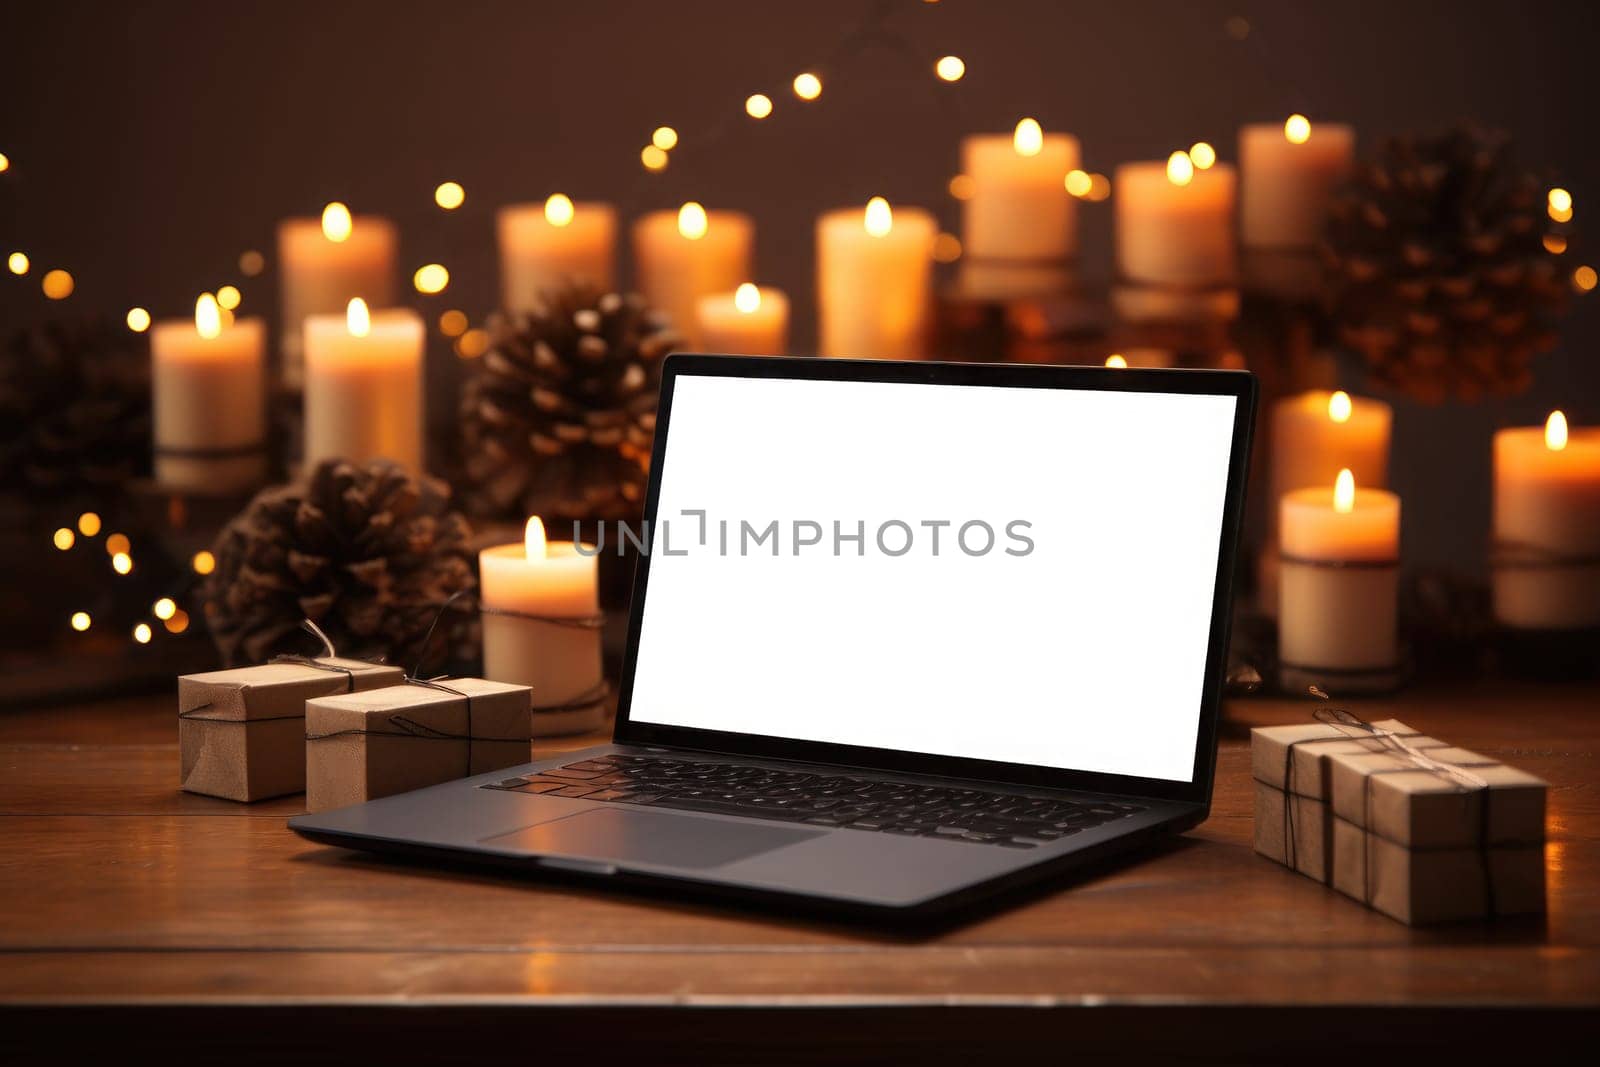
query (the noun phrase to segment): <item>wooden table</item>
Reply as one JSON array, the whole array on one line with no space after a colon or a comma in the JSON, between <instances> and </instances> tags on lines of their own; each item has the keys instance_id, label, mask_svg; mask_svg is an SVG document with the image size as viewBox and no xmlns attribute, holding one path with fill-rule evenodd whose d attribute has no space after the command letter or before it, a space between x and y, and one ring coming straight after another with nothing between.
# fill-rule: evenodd
<instances>
[{"instance_id":1,"label":"wooden table","mask_svg":"<svg viewBox=\"0 0 1600 1067\"><path fill-rule=\"evenodd\" d=\"M310 845L284 829L299 797L248 806L178 793L173 700L164 696L0 715L0 1059L31 1049L27 1062L69 1062L89 1044L112 1039L124 1053L145 1044L177 1063L304 1060L319 1049L344 1062L390 1047L496 1063L498 1055L649 1056L648 1062L979 1061L1038 1049L1093 1057L1184 1053L1225 1062L1300 1062L1457 1045L1481 1054L1494 1042L1514 1043L1521 1063L1591 1053L1600 1030L1600 687L1492 684L1447 693L1417 692L1356 707L1367 718L1390 716L1543 775L1550 783L1547 919L1413 931L1252 853L1248 750L1241 731L1222 745L1214 811L1208 823L1157 852L953 929L908 936L626 896L488 874L412 867ZM1255 700L1232 706L1234 722L1273 723L1302 719L1306 706Z\"/></svg>"}]
</instances>

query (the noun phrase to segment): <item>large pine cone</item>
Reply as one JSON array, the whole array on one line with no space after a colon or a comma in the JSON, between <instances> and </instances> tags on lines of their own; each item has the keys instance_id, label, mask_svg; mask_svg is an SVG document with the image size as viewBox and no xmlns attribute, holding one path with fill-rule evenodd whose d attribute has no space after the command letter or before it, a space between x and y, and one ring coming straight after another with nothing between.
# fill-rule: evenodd
<instances>
[{"instance_id":1,"label":"large pine cone","mask_svg":"<svg viewBox=\"0 0 1600 1067\"><path fill-rule=\"evenodd\" d=\"M449 509L449 488L438 480L414 477L388 460L359 464L332 459L319 465L307 481L262 491L221 534L215 547L216 567L204 590L208 623L223 659L230 665L260 663L281 652L308 652L300 621L310 618L327 633L341 655L385 659L412 669L429 628L451 596L476 585L466 541L471 533L465 518ZM462 639L471 604L457 600L441 626L430 660Z\"/></svg>"},{"instance_id":2,"label":"large pine cone","mask_svg":"<svg viewBox=\"0 0 1600 1067\"><path fill-rule=\"evenodd\" d=\"M0 483L10 488L53 491L89 488L114 488L149 472L151 457L151 402L148 346L146 338L107 318L54 321L16 332L8 341L0 367Z\"/></svg>"},{"instance_id":3,"label":"large pine cone","mask_svg":"<svg viewBox=\"0 0 1600 1067\"><path fill-rule=\"evenodd\" d=\"M532 313L494 315L489 324L491 344L470 372L463 389L461 415L466 507L475 516L519 522L531 514L558 521L635 518L641 512L663 357L680 341L640 297L571 286L548 295L546 306Z\"/></svg>"},{"instance_id":4,"label":"large pine cone","mask_svg":"<svg viewBox=\"0 0 1600 1067\"><path fill-rule=\"evenodd\" d=\"M1359 350L1376 379L1426 402L1520 392L1531 383L1531 358L1554 345L1553 323L1566 301L1567 288L1558 257L1545 248L1545 235L1555 229L1546 216L1546 190L1536 176L1517 168L1506 137L1465 128L1434 136L1411 136L1386 140L1376 160L1361 166L1331 207L1324 252L1330 271L1330 311L1344 342Z\"/></svg>"}]
</instances>

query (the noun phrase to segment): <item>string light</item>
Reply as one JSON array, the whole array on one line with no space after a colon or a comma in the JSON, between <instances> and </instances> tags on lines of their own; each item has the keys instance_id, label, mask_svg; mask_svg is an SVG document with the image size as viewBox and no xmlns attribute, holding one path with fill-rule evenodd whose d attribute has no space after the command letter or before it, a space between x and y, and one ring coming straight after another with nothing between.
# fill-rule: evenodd
<instances>
[{"instance_id":1,"label":"string light","mask_svg":"<svg viewBox=\"0 0 1600 1067\"><path fill-rule=\"evenodd\" d=\"M486 331L478 328L468 330L457 339L455 347L459 357L463 359L474 359L484 354L487 350L489 343L489 338Z\"/></svg>"},{"instance_id":2,"label":"string light","mask_svg":"<svg viewBox=\"0 0 1600 1067\"><path fill-rule=\"evenodd\" d=\"M152 606L152 614L159 620L166 620L172 618L177 609L175 601L170 598L161 598Z\"/></svg>"},{"instance_id":3,"label":"string light","mask_svg":"<svg viewBox=\"0 0 1600 1067\"><path fill-rule=\"evenodd\" d=\"M1547 203L1551 213L1566 213L1571 211L1573 206L1573 200L1569 191L1563 188L1557 187L1549 190L1547 197Z\"/></svg>"},{"instance_id":4,"label":"string light","mask_svg":"<svg viewBox=\"0 0 1600 1067\"><path fill-rule=\"evenodd\" d=\"M1166 168L1166 175L1170 183L1178 187L1186 186L1192 182L1195 172L1193 164L1186 152L1176 151L1170 155Z\"/></svg>"},{"instance_id":5,"label":"string light","mask_svg":"<svg viewBox=\"0 0 1600 1067\"><path fill-rule=\"evenodd\" d=\"M675 148L679 141L679 135L673 127L667 126L660 126L653 131L651 137L651 145L663 152L668 152Z\"/></svg>"},{"instance_id":6,"label":"string light","mask_svg":"<svg viewBox=\"0 0 1600 1067\"><path fill-rule=\"evenodd\" d=\"M1573 274L1573 283L1580 291L1587 292L1594 290L1597 284L1597 272L1592 266L1584 265L1577 268Z\"/></svg>"},{"instance_id":7,"label":"string light","mask_svg":"<svg viewBox=\"0 0 1600 1067\"><path fill-rule=\"evenodd\" d=\"M170 618L164 621L164 628L171 634L180 634L186 631L190 623L190 619L187 613L180 609Z\"/></svg>"},{"instance_id":8,"label":"string light","mask_svg":"<svg viewBox=\"0 0 1600 1067\"><path fill-rule=\"evenodd\" d=\"M111 557L111 562L113 570L120 575L127 575L133 570L133 562L130 555L125 552L118 552Z\"/></svg>"},{"instance_id":9,"label":"string light","mask_svg":"<svg viewBox=\"0 0 1600 1067\"><path fill-rule=\"evenodd\" d=\"M192 557L191 565L195 573L204 576L214 572L216 565L214 554L207 550L201 550Z\"/></svg>"},{"instance_id":10,"label":"string light","mask_svg":"<svg viewBox=\"0 0 1600 1067\"><path fill-rule=\"evenodd\" d=\"M1291 144L1305 144L1311 136L1311 123L1304 115L1296 113L1292 115L1286 120L1284 128L1285 137Z\"/></svg>"},{"instance_id":11,"label":"string light","mask_svg":"<svg viewBox=\"0 0 1600 1067\"><path fill-rule=\"evenodd\" d=\"M756 93L748 97L745 102L745 112L754 119L764 119L772 113L773 104L770 98L764 94Z\"/></svg>"},{"instance_id":12,"label":"string light","mask_svg":"<svg viewBox=\"0 0 1600 1067\"><path fill-rule=\"evenodd\" d=\"M86 612L80 611L74 613L70 619L70 624L73 629L78 632L84 632L90 629L92 622L91 616Z\"/></svg>"},{"instance_id":13,"label":"string light","mask_svg":"<svg viewBox=\"0 0 1600 1067\"><path fill-rule=\"evenodd\" d=\"M1194 144L1189 150L1189 156L1195 167L1200 170L1206 170L1213 166L1217 159L1215 150L1209 143L1201 141Z\"/></svg>"},{"instance_id":14,"label":"string light","mask_svg":"<svg viewBox=\"0 0 1600 1067\"><path fill-rule=\"evenodd\" d=\"M151 326L151 317L148 311L142 307L133 307L126 314L126 324L130 330L137 333L145 332Z\"/></svg>"},{"instance_id":15,"label":"string light","mask_svg":"<svg viewBox=\"0 0 1600 1067\"><path fill-rule=\"evenodd\" d=\"M645 146L641 151L640 156L642 165L649 171L656 172L663 170L667 167L669 160L667 151L652 143Z\"/></svg>"},{"instance_id":16,"label":"string light","mask_svg":"<svg viewBox=\"0 0 1600 1067\"><path fill-rule=\"evenodd\" d=\"M1100 202L1109 198L1112 192L1110 180L1103 174L1097 173L1089 174L1090 182L1090 187L1085 199L1091 202Z\"/></svg>"},{"instance_id":17,"label":"string light","mask_svg":"<svg viewBox=\"0 0 1600 1067\"><path fill-rule=\"evenodd\" d=\"M552 226L561 227L569 225L575 216L575 208L571 199L562 193L555 193L547 198L544 207L545 218Z\"/></svg>"},{"instance_id":18,"label":"string light","mask_svg":"<svg viewBox=\"0 0 1600 1067\"><path fill-rule=\"evenodd\" d=\"M248 250L240 255L238 265L241 273L247 277L256 277L265 269L265 259L262 253L256 250Z\"/></svg>"},{"instance_id":19,"label":"string light","mask_svg":"<svg viewBox=\"0 0 1600 1067\"><path fill-rule=\"evenodd\" d=\"M441 292L449 285L449 273L443 265L435 263L431 263L418 268L413 277L414 286L418 292L431 295Z\"/></svg>"},{"instance_id":20,"label":"string light","mask_svg":"<svg viewBox=\"0 0 1600 1067\"><path fill-rule=\"evenodd\" d=\"M965 63L959 57L952 55L947 55L940 58L935 65L935 73L941 80L952 83L961 80L966 71Z\"/></svg>"},{"instance_id":21,"label":"string light","mask_svg":"<svg viewBox=\"0 0 1600 1067\"><path fill-rule=\"evenodd\" d=\"M464 189L459 183L452 181L447 181L438 185L434 192L434 200L438 207L448 211L458 209L464 202L465 196Z\"/></svg>"},{"instance_id":22,"label":"string light","mask_svg":"<svg viewBox=\"0 0 1600 1067\"><path fill-rule=\"evenodd\" d=\"M454 338L463 334L468 328L469 322L465 313L459 310L452 309L442 313L439 318L439 324L440 332L445 336Z\"/></svg>"},{"instance_id":23,"label":"string light","mask_svg":"<svg viewBox=\"0 0 1600 1067\"><path fill-rule=\"evenodd\" d=\"M102 527L102 522L100 517L96 512L88 511L79 515L77 522L78 531L84 536L91 537L98 535Z\"/></svg>"},{"instance_id":24,"label":"string light","mask_svg":"<svg viewBox=\"0 0 1600 1067\"><path fill-rule=\"evenodd\" d=\"M1064 187L1069 194L1078 198L1085 197L1090 191L1092 184L1089 174L1081 169L1073 169L1066 174L1064 181Z\"/></svg>"},{"instance_id":25,"label":"string light","mask_svg":"<svg viewBox=\"0 0 1600 1067\"><path fill-rule=\"evenodd\" d=\"M136 642L140 644L148 644L152 638L152 631L150 626L146 623L140 621L133 629L133 637Z\"/></svg>"},{"instance_id":26,"label":"string light","mask_svg":"<svg viewBox=\"0 0 1600 1067\"><path fill-rule=\"evenodd\" d=\"M347 206L341 202L335 201L327 204L322 211L321 220L321 227L326 240L336 243L347 241L353 231L353 219Z\"/></svg>"},{"instance_id":27,"label":"string light","mask_svg":"<svg viewBox=\"0 0 1600 1067\"><path fill-rule=\"evenodd\" d=\"M0 172L4 172L10 169L10 160L4 153L0 153Z\"/></svg>"},{"instance_id":28,"label":"string light","mask_svg":"<svg viewBox=\"0 0 1600 1067\"><path fill-rule=\"evenodd\" d=\"M70 528L61 527L54 532L52 540L55 548L62 551L68 551L74 546L76 539L74 532Z\"/></svg>"},{"instance_id":29,"label":"string light","mask_svg":"<svg viewBox=\"0 0 1600 1067\"><path fill-rule=\"evenodd\" d=\"M8 258L8 268L12 274L19 276L25 275L31 266L28 256L20 251L13 251Z\"/></svg>"},{"instance_id":30,"label":"string light","mask_svg":"<svg viewBox=\"0 0 1600 1067\"><path fill-rule=\"evenodd\" d=\"M108 555L128 554L131 550L131 545L128 537L121 533L112 533L105 539L104 546Z\"/></svg>"},{"instance_id":31,"label":"string light","mask_svg":"<svg viewBox=\"0 0 1600 1067\"><path fill-rule=\"evenodd\" d=\"M61 300L70 296L75 287L74 279L66 270L57 268L51 270L45 274L42 280L42 289L46 297L53 300Z\"/></svg>"},{"instance_id":32,"label":"string light","mask_svg":"<svg viewBox=\"0 0 1600 1067\"><path fill-rule=\"evenodd\" d=\"M1560 234L1546 234L1543 239L1544 248L1552 254L1561 254L1565 252L1568 246L1567 238Z\"/></svg>"},{"instance_id":33,"label":"string light","mask_svg":"<svg viewBox=\"0 0 1600 1067\"><path fill-rule=\"evenodd\" d=\"M679 208L677 223L680 234L688 240L698 240L704 237L709 225L706 211L699 202L688 201Z\"/></svg>"},{"instance_id":34,"label":"string light","mask_svg":"<svg viewBox=\"0 0 1600 1067\"><path fill-rule=\"evenodd\" d=\"M795 95L803 100L809 101L817 99L822 91L822 81L816 74L809 72L803 72L795 77L792 84Z\"/></svg>"},{"instance_id":35,"label":"string light","mask_svg":"<svg viewBox=\"0 0 1600 1067\"><path fill-rule=\"evenodd\" d=\"M970 175L959 174L952 177L948 184L948 190L951 197L959 201L969 200L975 193L975 181Z\"/></svg>"},{"instance_id":36,"label":"string light","mask_svg":"<svg viewBox=\"0 0 1600 1067\"><path fill-rule=\"evenodd\" d=\"M1112 368L1125 369L1128 365L1126 358L1122 354L1114 353L1105 358L1105 367Z\"/></svg>"},{"instance_id":37,"label":"string light","mask_svg":"<svg viewBox=\"0 0 1600 1067\"><path fill-rule=\"evenodd\" d=\"M947 232L941 232L935 238L932 254L935 261L939 263L953 263L960 258L962 251L961 242L955 235Z\"/></svg>"},{"instance_id":38,"label":"string light","mask_svg":"<svg viewBox=\"0 0 1600 1067\"><path fill-rule=\"evenodd\" d=\"M230 311L238 308L242 300L241 290L232 285L224 285L216 291L216 301L221 308Z\"/></svg>"}]
</instances>

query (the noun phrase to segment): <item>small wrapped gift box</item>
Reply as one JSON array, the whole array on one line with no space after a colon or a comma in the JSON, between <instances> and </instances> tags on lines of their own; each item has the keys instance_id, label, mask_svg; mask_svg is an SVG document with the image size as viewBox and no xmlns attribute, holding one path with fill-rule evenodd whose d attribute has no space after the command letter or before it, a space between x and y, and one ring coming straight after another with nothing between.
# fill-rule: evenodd
<instances>
[{"instance_id":1,"label":"small wrapped gift box","mask_svg":"<svg viewBox=\"0 0 1600 1067\"><path fill-rule=\"evenodd\" d=\"M243 802L303 792L306 784L303 739L306 702L309 698L395 685L405 676L399 667L334 657L284 659L258 666L179 677L180 789Z\"/></svg>"},{"instance_id":2,"label":"small wrapped gift box","mask_svg":"<svg viewBox=\"0 0 1600 1067\"><path fill-rule=\"evenodd\" d=\"M313 699L306 704L304 747L308 810L314 812L349 805L529 762L531 758L532 692L530 687L473 678L449 678Z\"/></svg>"},{"instance_id":3,"label":"small wrapped gift box","mask_svg":"<svg viewBox=\"0 0 1600 1067\"><path fill-rule=\"evenodd\" d=\"M1544 908L1544 826L1547 785L1541 779L1465 749L1442 747L1418 751L1404 749L1330 755L1329 768L1333 816L1333 885L1342 892L1402 922L1416 925L1457 920L1542 912Z\"/></svg>"}]
</instances>

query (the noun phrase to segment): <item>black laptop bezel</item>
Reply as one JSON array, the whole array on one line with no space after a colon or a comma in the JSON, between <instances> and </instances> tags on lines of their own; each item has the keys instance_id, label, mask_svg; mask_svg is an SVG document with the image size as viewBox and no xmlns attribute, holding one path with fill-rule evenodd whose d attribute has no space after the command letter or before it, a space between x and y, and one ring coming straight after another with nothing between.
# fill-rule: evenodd
<instances>
[{"instance_id":1,"label":"black laptop bezel","mask_svg":"<svg viewBox=\"0 0 1600 1067\"><path fill-rule=\"evenodd\" d=\"M1236 399L1234 424L1192 780L1183 782L776 737L632 721L631 699L651 561L649 552L638 553L613 740L620 745L668 747L1065 790L1191 802L1209 807L1215 768L1216 744L1236 562L1257 397L1255 376L1243 371L1111 369L1083 367L860 360L802 357L750 357L674 354L665 359L644 516L654 530L676 379L687 375L700 376L1108 390L1229 396Z\"/></svg>"}]
</instances>

